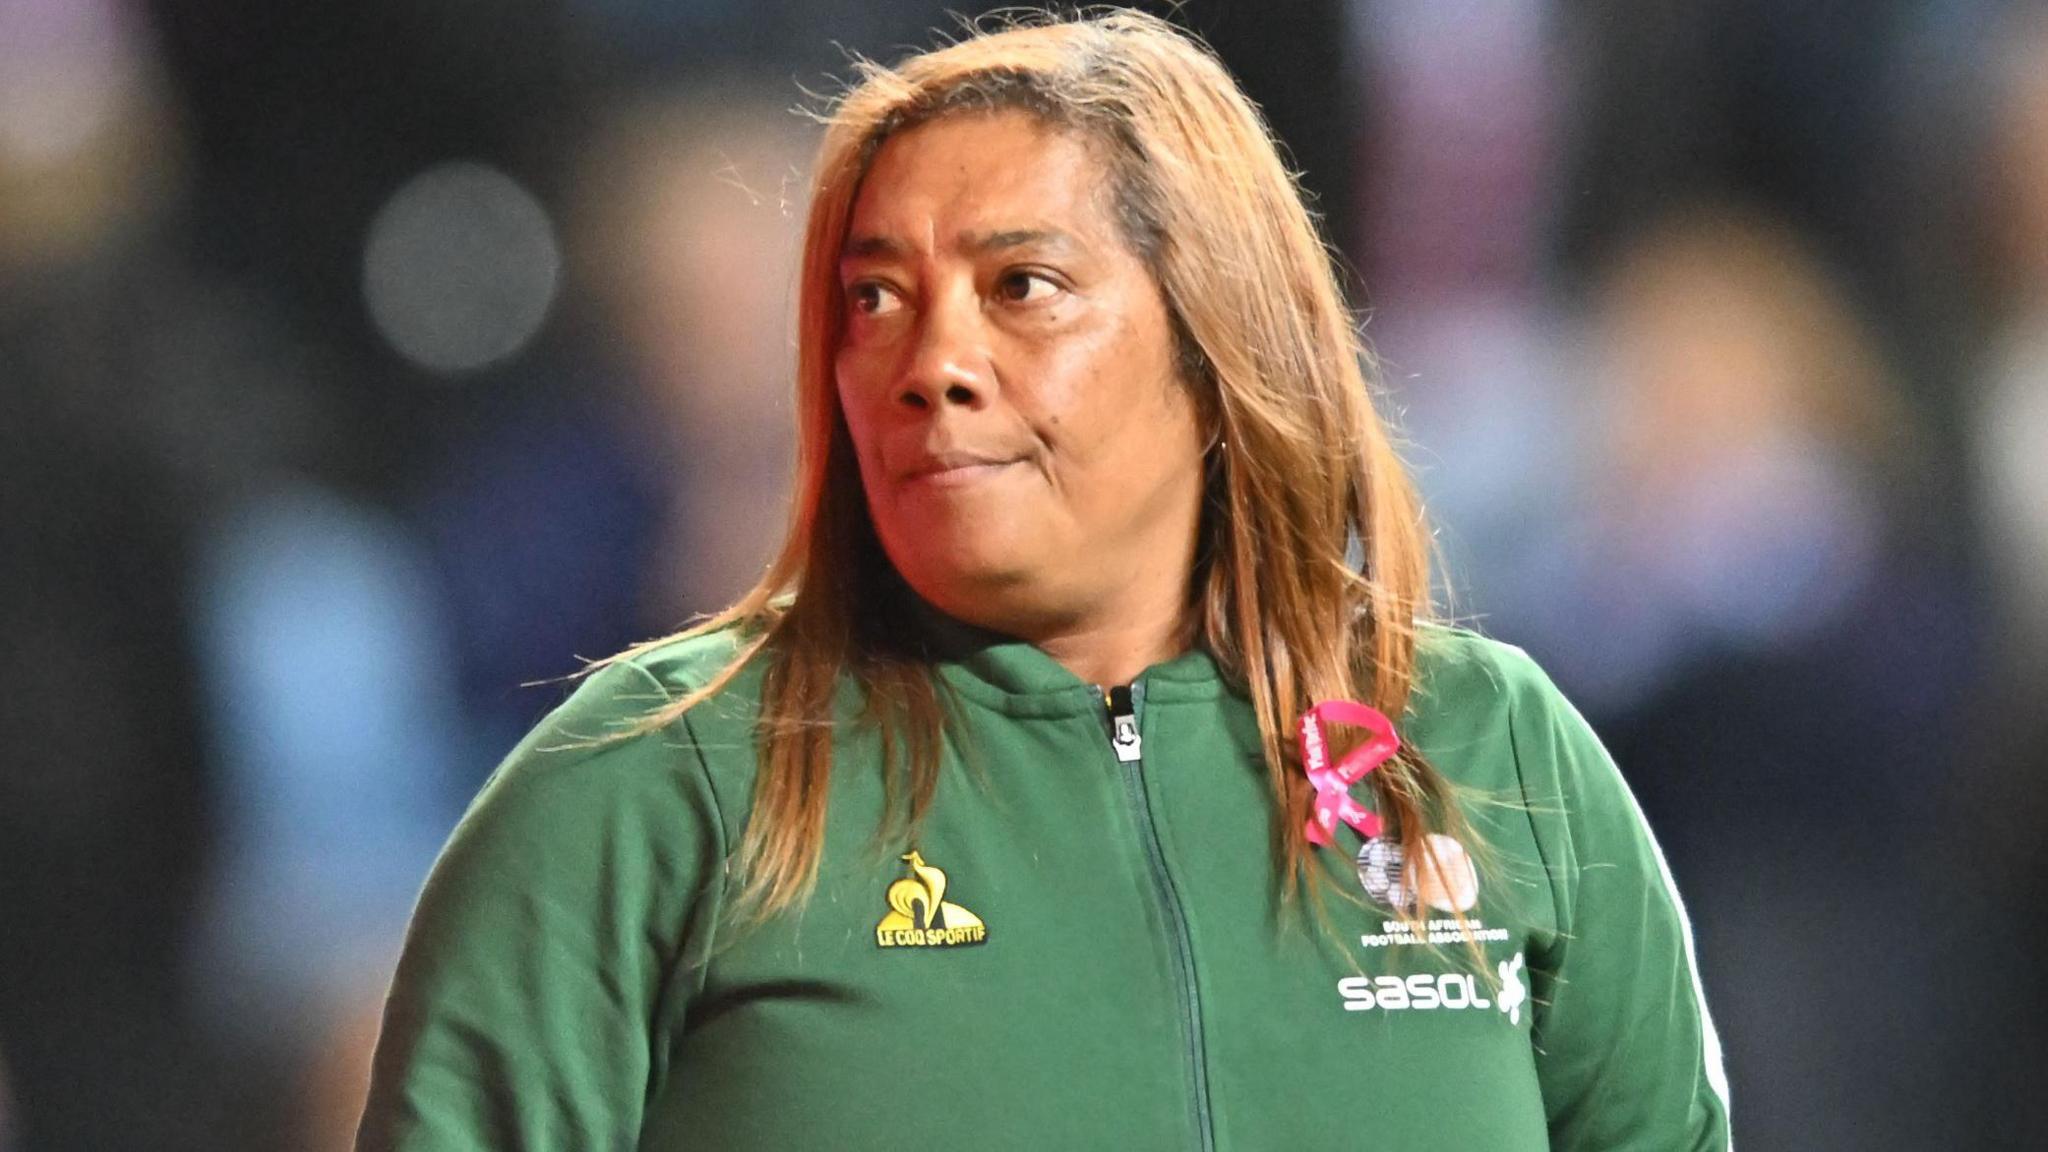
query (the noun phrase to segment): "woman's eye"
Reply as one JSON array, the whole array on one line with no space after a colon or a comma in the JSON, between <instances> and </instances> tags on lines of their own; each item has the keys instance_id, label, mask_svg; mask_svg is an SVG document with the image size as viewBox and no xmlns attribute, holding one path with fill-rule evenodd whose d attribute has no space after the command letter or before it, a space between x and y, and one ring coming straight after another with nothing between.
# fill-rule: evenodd
<instances>
[{"instance_id":1,"label":"woman's eye","mask_svg":"<svg viewBox=\"0 0 2048 1152\"><path fill-rule=\"evenodd\" d=\"M1021 303L1033 302L1046 298L1059 291L1061 286L1050 278L1040 273L1019 270L1004 274L997 284L998 294L1007 301Z\"/></svg>"},{"instance_id":2,"label":"woman's eye","mask_svg":"<svg viewBox=\"0 0 2048 1152\"><path fill-rule=\"evenodd\" d=\"M879 282L870 280L856 282L847 289L848 302L855 311L870 316L885 315L901 307L901 301L895 292Z\"/></svg>"}]
</instances>

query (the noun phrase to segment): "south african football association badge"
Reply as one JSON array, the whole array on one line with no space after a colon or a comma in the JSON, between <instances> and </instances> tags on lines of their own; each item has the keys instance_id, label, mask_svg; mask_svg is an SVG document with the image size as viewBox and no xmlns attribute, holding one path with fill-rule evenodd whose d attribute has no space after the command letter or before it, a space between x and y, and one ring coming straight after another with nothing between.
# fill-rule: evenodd
<instances>
[{"instance_id":1,"label":"south african football association badge","mask_svg":"<svg viewBox=\"0 0 2048 1152\"><path fill-rule=\"evenodd\" d=\"M1409 892L1402 846L1390 836L1375 836L1364 841L1356 860L1359 880L1367 895L1388 908L1403 912L1415 910L1417 902L1445 913L1466 913L1478 903L1479 877L1469 853L1460 842L1450 836L1432 833L1426 837L1428 852L1414 870L1418 891Z\"/></svg>"},{"instance_id":2,"label":"south african football association badge","mask_svg":"<svg viewBox=\"0 0 2048 1152\"><path fill-rule=\"evenodd\" d=\"M883 947L943 947L982 944L988 939L985 922L962 906L945 900L948 883L945 872L926 863L919 852L913 850L902 857L910 874L892 883L885 894L891 911L882 918L876 929L877 945Z\"/></svg>"}]
</instances>

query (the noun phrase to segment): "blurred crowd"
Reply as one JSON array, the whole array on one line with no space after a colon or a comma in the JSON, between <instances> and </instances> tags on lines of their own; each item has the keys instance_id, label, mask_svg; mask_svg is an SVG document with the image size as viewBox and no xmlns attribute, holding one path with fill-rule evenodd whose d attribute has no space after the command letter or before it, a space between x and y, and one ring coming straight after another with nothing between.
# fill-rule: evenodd
<instances>
[{"instance_id":1,"label":"blurred crowd","mask_svg":"<svg viewBox=\"0 0 2048 1152\"><path fill-rule=\"evenodd\" d=\"M0 0L0 913L0 1151L347 1148L391 964L423 871L478 784L586 660L676 628L751 584L783 526L789 460L791 291L815 107L858 52L887 60L956 26L957 3L797 0L386 0L290 6L219 0ZM1170 8L1213 43L1272 118L1346 266L1447 559L1443 597L1456 619L1530 649L1589 715L1641 797L1692 910L1707 993L1727 1048L1736 1131L1748 1149L2033 1148L2048 1144L2048 1029L2034 955L2048 938L2048 393L2048 10L2014 0L1193 0Z\"/></svg>"}]
</instances>

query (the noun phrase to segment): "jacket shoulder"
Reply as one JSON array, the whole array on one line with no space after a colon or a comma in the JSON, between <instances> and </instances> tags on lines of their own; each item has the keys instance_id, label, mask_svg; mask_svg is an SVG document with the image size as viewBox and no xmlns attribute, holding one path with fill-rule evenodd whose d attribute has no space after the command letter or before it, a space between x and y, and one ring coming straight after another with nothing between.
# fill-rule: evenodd
<instances>
[{"instance_id":1,"label":"jacket shoulder","mask_svg":"<svg viewBox=\"0 0 2048 1152\"><path fill-rule=\"evenodd\" d=\"M1410 710L1424 715L1450 707L1487 710L1508 708L1516 697L1555 691L1547 675L1523 649L1464 628L1445 624L1425 624L1419 629L1416 650L1415 700Z\"/></svg>"},{"instance_id":2,"label":"jacket shoulder","mask_svg":"<svg viewBox=\"0 0 2048 1152\"><path fill-rule=\"evenodd\" d=\"M1405 722L1414 742L1442 766L1452 766L1459 783L1485 788L1524 787L1517 735L1543 729L1575 713L1541 667L1522 649L1459 627L1433 624L1422 627L1418 638L1415 685Z\"/></svg>"},{"instance_id":3,"label":"jacket shoulder","mask_svg":"<svg viewBox=\"0 0 2048 1152\"><path fill-rule=\"evenodd\" d=\"M751 635L735 627L681 637L640 650L615 661L660 689L670 704L692 697L718 682L717 689L696 701L671 724L676 736L689 744L702 763L735 836L743 825L756 779L762 692L766 659L751 656ZM720 684L719 679L739 661L740 666Z\"/></svg>"},{"instance_id":4,"label":"jacket shoulder","mask_svg":"<svg viewBox=\"0 0 2048 1152\"><path fill-rule=\"evenodd\" d=\"M513 797L527 797L547 807L601 807L649 781L690 769L695 760L671 726L657 728L651 721L673 698L647 670L624 660L599 666L583 677L572 693L536 724L499 764L472 807L513 803Z\"/></svg>"},{"instance_id":5,"label":"jacket shoulder","mask_svg":"<svg viewBox=\"0 0 2048 1152\"><path fill-rule=\"evenodd\" d=\"M634 667L660 686L671 698L678 699L701 689L718 677L731 663L744 657L748 645L739 628L724 628L709 632L675 638L615 660ZM730 689L744 689L747 685L739 682L752 678L736 677Z\"/></svg>"}]
</instances>

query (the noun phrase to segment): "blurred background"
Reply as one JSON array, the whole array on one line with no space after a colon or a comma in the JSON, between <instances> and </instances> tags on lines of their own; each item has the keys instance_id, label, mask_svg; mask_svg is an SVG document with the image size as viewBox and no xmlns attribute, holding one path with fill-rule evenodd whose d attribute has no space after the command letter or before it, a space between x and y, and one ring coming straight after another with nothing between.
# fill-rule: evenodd
<instances>
[{"instance_id":1,"label":"blurred background","mask_svg":"<svg viewBox=\"0 0 2048 1152\"><path fill-rule=\"evenodd\" d=\"M814 125L790 111L836 89L851 50L892 60L975 5L807 0L0 0L0 1151L347 1148L385 982L422 873L475 787L581 664L725 603L763 567L785 505L792 258ZM2048 1148L2043 940L2048 792L2048 10L1991 0L1269 0L1179 5L1270 113L1348 266L1451 567L1444 588L1457 618L1532 650L1587 712L1638 789L1692 908L1705 982L1727 1048L1737 1134L1746 1149Z\"/></svg>"}]
</instances>

